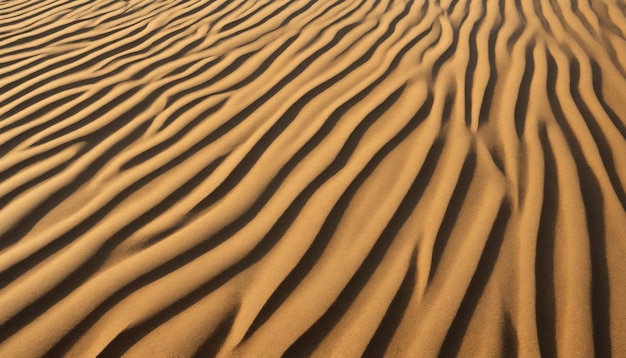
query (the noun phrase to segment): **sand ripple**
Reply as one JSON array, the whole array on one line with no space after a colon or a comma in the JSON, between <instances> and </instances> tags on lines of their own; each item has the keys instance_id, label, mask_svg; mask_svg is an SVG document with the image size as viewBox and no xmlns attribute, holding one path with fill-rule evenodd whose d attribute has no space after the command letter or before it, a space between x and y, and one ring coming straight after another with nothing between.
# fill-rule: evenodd
<instances>
[{"instance_id":1,"label":"sand ripple","mask_svg":"<svg viewBox=\"0 0 626 358\"><path fill-rule=\"evenodd\" d=\"M137 0L0 0L0 356L149 357L227 356L414 357L455 356L626 356L626 4L620 0L359 0L159 1Z\"/></svg>"}]
</instances>

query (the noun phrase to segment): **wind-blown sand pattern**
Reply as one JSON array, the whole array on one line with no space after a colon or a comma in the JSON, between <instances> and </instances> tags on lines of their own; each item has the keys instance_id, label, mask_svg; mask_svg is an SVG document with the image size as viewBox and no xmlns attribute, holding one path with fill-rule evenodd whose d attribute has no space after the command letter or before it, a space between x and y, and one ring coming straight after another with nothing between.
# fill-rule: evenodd
<instances>
[{"instance_id":1,"label":"wind-blown sand pattern","mask_svg":"<svg viewBox=\"0 0 626 358\"><path fill-rule=\"evenodd\" d=\"M0 356L137 357L307 357L374 357L495 356L626 357L626 3L622 0L319 0L160 0L0 0Z\"/></svg>"}]
</instances>

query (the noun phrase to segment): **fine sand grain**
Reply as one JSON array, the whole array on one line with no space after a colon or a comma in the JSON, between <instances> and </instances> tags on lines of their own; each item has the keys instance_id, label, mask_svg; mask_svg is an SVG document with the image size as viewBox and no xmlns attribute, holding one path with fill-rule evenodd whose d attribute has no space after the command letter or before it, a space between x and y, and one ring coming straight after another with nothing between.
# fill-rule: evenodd
<instances>
[{"instance_id":1,"label":"fine sand grain","mask_svg":"<svg viewBox=\"0 0 626 358\"><path fill-rule=\"evenodd\" d=\"M626 2L615 0L0 0L0 357L192 357L383 357L540 357L626 357Z\"/></svg>"}]
</instances>

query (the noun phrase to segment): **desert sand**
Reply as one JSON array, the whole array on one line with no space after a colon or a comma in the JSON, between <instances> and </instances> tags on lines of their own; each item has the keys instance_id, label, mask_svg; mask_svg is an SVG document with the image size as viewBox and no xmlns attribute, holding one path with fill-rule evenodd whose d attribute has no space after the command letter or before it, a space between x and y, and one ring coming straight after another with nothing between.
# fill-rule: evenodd
<instances>
[{"instance_id":1,"label":"desert sand","mask_svg":"<svg viewBox=\"0 0 626 358\"><path fill-rule=\"evenodd\" d=\"M626 357L626 2L618 0L0 0L0 357L361 357L555 357Z\"/></svg>"}]
</instances>

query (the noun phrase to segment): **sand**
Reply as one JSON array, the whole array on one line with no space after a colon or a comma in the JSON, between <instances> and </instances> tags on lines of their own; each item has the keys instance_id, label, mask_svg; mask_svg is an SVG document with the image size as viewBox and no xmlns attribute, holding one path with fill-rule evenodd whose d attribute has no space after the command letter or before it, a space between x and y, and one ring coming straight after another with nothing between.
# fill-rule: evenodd
<instances>
[{"instance_id":1,"label":"sand","mask_svg":"<svg viewBox=\"0 0 626 358\"><path fill-rule=\"evenodd\" d=\"M499 357L626 357L626 3L622 0L214 0L0 0L0 357L306 357Z\"/></svg>"}]
</instances>

